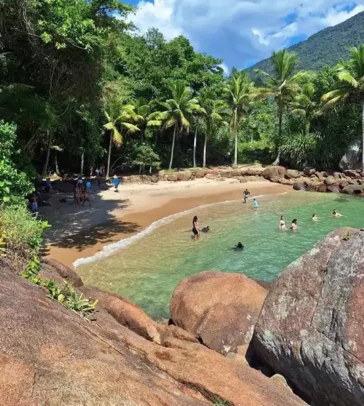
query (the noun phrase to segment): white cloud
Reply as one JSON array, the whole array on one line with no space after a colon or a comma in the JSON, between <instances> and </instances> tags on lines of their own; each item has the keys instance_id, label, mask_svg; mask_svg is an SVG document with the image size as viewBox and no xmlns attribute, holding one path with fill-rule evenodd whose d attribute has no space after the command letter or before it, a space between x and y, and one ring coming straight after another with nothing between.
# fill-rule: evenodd
<instances>
[{"instance_id":1,"label":"white cloud","mask_svg":"<svg viewBox=\"0 0 364 406\"><path fill-rule=\"evenodd\" d=\"M348 2L344 0L282 0L278 1L266 0L207 0L203 2L199 0L141 0L138 5L138 9L132 20L143 34L148 28L156 27L169 39L182 34L188 37L197 49L223 59L228 66L244 67L246 63L268 57L272 51L292 44L295 38L307 37L324 28L341 22L364 10L364 0L357 0L349 11L347 6Z\"/></svg>"}]
</instances>

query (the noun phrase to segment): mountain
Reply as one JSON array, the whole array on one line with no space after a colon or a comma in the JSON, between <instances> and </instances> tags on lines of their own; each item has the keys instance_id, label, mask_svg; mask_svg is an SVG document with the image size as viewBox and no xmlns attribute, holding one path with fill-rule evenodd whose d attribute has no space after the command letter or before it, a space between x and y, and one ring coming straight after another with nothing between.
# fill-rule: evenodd
<instances>
[{"instance_id":1,"label":"mountain","mask_svg":"<svg viewBox=\"0 0 364 406\"><path fill-rule=\"evenodd\" d=\"M364 11L355 16L333 27L327 28L313 35L306 40L292 46L288 50L296 53L300 59L298 69L309 70L318 70L327 65L332 66L336 65L340 59L347 59L349 55L348 47L357 46L364 43ZM270 59L266 59L249 68L248 71L256 69L261 69L269 72L271 70L270 63Z\"/></svg>"}]
</instances>

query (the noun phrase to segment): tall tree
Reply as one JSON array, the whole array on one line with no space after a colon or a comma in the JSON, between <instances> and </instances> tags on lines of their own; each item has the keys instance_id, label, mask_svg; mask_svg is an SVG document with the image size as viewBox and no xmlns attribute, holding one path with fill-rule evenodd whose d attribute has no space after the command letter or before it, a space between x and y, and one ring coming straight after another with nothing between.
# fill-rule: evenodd
<instances>
[{"instance_id":1,"label":"tall tree","mask_svg":"<svg viewBox=\"0 0 364 406\"><path fill-rule=\"evenodd\" d=\"M279 149L282 138L282 132L283 116L287 107L299 90L298 82L304 73L302 72L295 73L295 70L299 61L298 57L285 49L277 52L273 52L271 59L272 69L273 71L272 75L262 70L255 70L256 73L265 77L267 86L268 87L260 89L260 95L267 97L273 97L277 105L278 127L278 132L274 142L275 146L275 151L277 158L273 164L278 165L280 161Z\"/></svg>"},{"instance_id":2,"label":"tall tree","mask_svg":"<svg viewBox=\"0 0 364 406\"><path fill-rule=\"evenodd\" d=\"M203 156L203 167L206 167L207 143L209 137L213 137L217 128L218 124L228 124L224 119L224 115L226 115L228 106L225 101L217 99L214 93L208 90L201 93L200 103L202 108L204 109L204 117L206 124L206 129L204 141Z\"/></svg>"},{"instance_id":3,"label":"tall tree","mask_svg":"<svg viewBox=\"0 0 364 406\"><path fill-rule=\"evenodd\" d=\"M123 130L127 133L134 133L140 131L138 127L134 123L138 122L139 118L135 111L135 107L131 104L126 104L122 99L118 98L110 101L107 108L104 113L108 123L104 123L104 128L110 133L108 154L106 178L109 178L110 174L110 169L112 145L114 143L118 148L123 144L123 138L122 134Z\"/></svg>"},{"instance_id":4,"label":"tall tree","mask_svg":"<svg viewBox=\"0 0 364 406\"><path fill-rule=\"evenodd\" d=\"M202 108L199 104L197 99L193 97L193 94L191 89L185 86L184 82L179 80L174 82L170 85L170 89L172 96L172 98L161 104L164 109L153 113L150 116L149 126L161 126L165 129L173 128L173 135L170 160L169 169L173 168L174 151L176 139L179 135L181 130L185 129L189 130L192 118L194 113L202 112Z\"/></svg>"},{"instance_id":5,"label":"tall tree","mask_svg":"<svg viewBox=\"0 0 364 406\"><path fill-rule=\"evenodd\" d=\"M232 132L234 136L235 143L234 152L234 166L237 166L238 143L238 131L243 117L247 114L254 96L253 90L254 84L244 72L236 73L231 77L224 88L224 93L225 93L227 102L231 110L231 120L230 124Z\"/></svg>"},{"instance_id":6,"label":"tall tree","mask_svg":"<svg viewBox=\"0 0 364 406\"><path fill-rule=\"evenodd\" d=\"M362 168L364 171L364 43L357 48L356 47L350 48L351 57L348 65L343 62L340 62L337 68L337 76L341 83L340 87L323 95L322 99L325 103L323 109L324 111L329 109L341 102L347 101L353 103L360 103L361 107L362 133Z\"/></svg>"}]
</instances>

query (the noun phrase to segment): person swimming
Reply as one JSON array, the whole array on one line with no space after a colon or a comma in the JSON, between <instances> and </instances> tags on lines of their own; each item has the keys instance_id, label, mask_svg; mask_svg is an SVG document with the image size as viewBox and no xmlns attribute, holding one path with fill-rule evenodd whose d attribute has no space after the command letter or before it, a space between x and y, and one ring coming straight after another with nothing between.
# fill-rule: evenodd
<instances>
[{"instance_id":1,"label":"person swimming","mask_svg":"<svg viewBox=\"0 0 364 406\"><path fill-rule=\"evenodd\" d=\"M254 209L258 209L259 207L259 205L256 199L257 198L253 198L253 207Z\"/></svg>"},{"instance_id":2,"label":"person swimming","mask_svg":"<svg viewBox=\"0 0 364 406\"><path fill-rule=\"evenodd\" d=\"M334 209L331 214L332 217L341 217L343 216L339 213L338 213L336 209Z\"/></svg>"},{"instance_id":3,"label":"person swimming","mask_svg":"<svg viewBox=\"0 0 364 406\"><path fill-rule=\"evenodd\" d=\"M295 232L296 230L297 232L297 219L294 219L292 222L290 229L290 230Z\"/></svg>"},{"instance_id":4,"label":"person swimming","mask_svg":"<svg viewBox=\"0 0 364 406\"><path fill-rule=\"evenodd\" d=\"M243 251L245 247L244 246L241 242L237 242L239 243L234 247L233 248L234 251Z\"/></svg>"},{"instance_id":5,"label":"person swimming","mask_svg":"<svg viewBox=\"0 0 364 406\"><path fill-rule=\"evenodd\" d=\"M192 230L194 237L195 241L200 236L200 232L198 222L198 217L196 216L193 217L193 223L192 221L193 226Z\"/></svg>"},{"instance_id":6,"label":"person swimming","mask_svg":"<svg viewBox=\"0 0 364 406\"><path fill-rule=\"evenodd\" d=\"M317 222L318 222L318 218L316 214L313 214L312 217L312 221Z\"/></svg>"},{"instance_id":7,"label":"person swimming","mask_svg":"<svg viewBox=\"0 0 364 406\"><path fill-rule=\"evenodd\" d=\"M203 230L200 230L204 233L208 233L210 230L210 226L207 226L201 229Z\"/></svg>"},{"instance_id":8,"label":"person swimming","mask_svg":"<svg viewBox=\"0 0 364 406\"><path fill-rule=\"evenodd\" d=\"M288 229L287 228L285 222L285 217L283 216L281 216L279 225L279 229L284 231Z\"/></svg>"}]
</instances>

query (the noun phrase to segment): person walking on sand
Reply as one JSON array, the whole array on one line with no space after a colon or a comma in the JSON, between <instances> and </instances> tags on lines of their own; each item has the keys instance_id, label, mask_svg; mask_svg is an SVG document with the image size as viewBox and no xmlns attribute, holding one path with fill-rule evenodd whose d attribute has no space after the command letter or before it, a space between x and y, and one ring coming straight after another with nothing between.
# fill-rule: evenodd
<instances>
[{"instance_id":1,"label":"person walking on sand","mask_svg":"<svg viewBox=\"0 0 364 406\"><path fill-rule=\"evenodd\" d=\"M119 179L115 174L112 181L112 182L114 186L115 190L115 192L118 192L118 188L120 183Z\"/></svg>"},{"instance_id":2,"label":"person walking on sand","mask_svg":"<svg viewBox=\"0 0 364 406\"><path fill-rule=\"evenodd\" d=\"M258 209L259 207L259 205L256 199L257 198L253 198L253 209Z\"/></svg>"},{"instance_id":3,"label":"person walking on sand","mask_svg":"<svg viewBox=\"0 0 364 406\"><path fill-rule=\"evenodd\" d=\"M244 192L244 203L246 204L250 194L250 192L247 188Z\"/></svg>"},{"instance_id":4,"label":"person walking on sand","mask_svg":"<svg viewBox=\"0 0 364 406\"><path fill-rule=\"evenodd\" d=\"M294 219L292 222L290 229L291 231L296 232L297 230L297 219Z\"/></svg>"},{"instance_id":5,"label":"person walking on sand","mask_svg":"<svg viewBox=\"0 0 364 406\"><path fill-rule=\"evenodd\" d=\"M192 224L193 226L192 230L194 237L194 239L197 240L199 238L200 234L199 226L198 221L198 217L194 215Z\"/></svg>"},{"instance_id":6,"label":"person walking on sand","mask_svg":"<svg viewBox=\"0 0 364 406\"><path fill-rule=\"evenodd\" d=\"M279 225L279 229L283 231L286 231L287 229L284 216L281 216Z\"/></svg>"}]
</instances>

